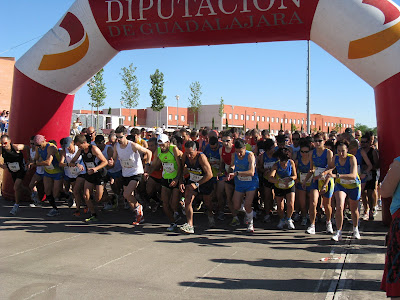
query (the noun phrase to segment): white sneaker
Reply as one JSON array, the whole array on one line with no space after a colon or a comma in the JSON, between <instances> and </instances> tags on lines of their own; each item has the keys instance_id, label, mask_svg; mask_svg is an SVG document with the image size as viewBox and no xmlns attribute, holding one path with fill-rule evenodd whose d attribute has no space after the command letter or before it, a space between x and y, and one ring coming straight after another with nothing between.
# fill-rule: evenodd
<instances>
[{"instance_id":1,"label":"white sneaker","mask_svg":"<svg viewBox=\"0 0 400 300\"><path fill-rule=\"evenodd\" d=\"M14 205L12 209L11 208L10 214L15 216L17 214L19 210L19 205L15 204Z\"/></svg>"},{"instance_id":2,"label":"white sneaker","mask_svg":"<svg viewBox=\"0 0 400 300\"><path fill-rule=\"evenodd\" d=\"M281 218L277 226L278 229L283 229L284 225L286 224L286 220L282 219Z\"/></svg>"},{"instance_id":3,"label":"white sneaker","mask_svg":"<svg viewBox=\"0 0 400 300\"><path fill-rule=\"evenodd\" d=\"M246 229L247 233L253 233L254 231L254 229L253 222L249 222L248 226L247 227L247 231Z\"/></svg>"},{"instance_id":4,"label":"white sneaker","mask_svg":"<svg viewBox=\"0 0 400 300\"><path fill-rule=\"evenodd\" d=\"M288 219L287 221L288 229L295 229L295 227L294 223L292 219Z\"/></svg>"},{"instance_id":5,"label":"white sneaker","mask_svg":"<svg viewBox=\"0 0 400 300\"><path fill-rule=\"evenodd\" d=\"M113 205L110 203L106 203L103 208L105 210L112 210L113 209Z\"/></svg>"},{"instance_id":6,"label":"white sneaker","mask_svg":"<svg viewBox=\"0 0 400 300\"><path fill-rule=\"evenodd\" d=\"M267 223L271 222L271 216L272 215L269 214L265 215L265 216L263 220L263 222Z\"/></svg>"},{"instance_id":7,"label":"white sneaker","mask_svg":"<svg viewBox=\"0 0 400 300\"><path fill-rule=\"evenodd\" d=\"M330 234L333 234L334 230L333 232L333 227L331 222L327 222L326 225L326 232Z\"/></svg>"},{"instance_id":8,"label":"white sneaker","mask_svg":"<svg viewBox=\"0 0 400 300\"><path fill-rule=\"evenodd\" d=\"M354 227L356 228L353 228L353 237L356 239L361 239L360 233L359 232L358 227Z\"/></svg>"},{"instance_id":9,"label":"white sneaker","mask_svg":"<svg viewBox=\"0 0 400 300\"><path fill-rule=\"evenodd\" d=\"M342 235L340 231L337 231L332 237L331 239L337 242L341 240L342 240Z\"/></svg>"},{"instance_id":10,"label":"white sneaker","mask_svg":"<svg viewBox=\"0 0 400 300\"><path fill-rule=\"evenodd\" d=\"M56 209L52 208L48 214L47 215L47 216L52 217L60 215L60 212Z\"/></svg>"},{"instance_id":11,"label":"white sneaker","mask_svg":"<svg viewBox=\"0 0 400 300\"><path fill-rule=\"evenodd\" d=\"M301 226L306 226L307 224L307 218L305 217L303 217L301 222Z\"/></svg>"},{"instance_id":12,"label":"white sneaker","mask_svg":"<svg viewBox=\"0 0 400 300\"><path fill-rule=\"evenodd\" d=\"M306 233L314 235L316 233L315 229L315 225L311 225L307 228Z\"/></svg>"},{"instance_id":13,"label":"white sneaker","mask_svg":"<svg viewBox=\"0 0 400 300\"><path fill-rule=\"evenodd\" d=\"M194 227L190 225L187 223L186 223L180 227L180 229L183 233L190 234L194 234Z\"/></svg>"}]
</instances>

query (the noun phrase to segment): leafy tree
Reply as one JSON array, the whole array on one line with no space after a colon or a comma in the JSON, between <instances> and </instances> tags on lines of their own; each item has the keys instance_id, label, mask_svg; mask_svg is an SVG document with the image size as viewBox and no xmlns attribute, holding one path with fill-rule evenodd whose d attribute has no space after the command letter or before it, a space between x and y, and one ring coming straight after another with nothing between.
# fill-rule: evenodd
<instances>
[{"instance_id":1,"label":"leafy tree","mask_svg":"<svg viewBox=\"0 0 400 300\"><path fill-rule=\"evenodd\" d=\"M110 115L112 111L111 107L109 107L108 112L109 116Z\"/></svg>"},{"instance_id":2,"label":"leafy tree","mask_svg":"<svg viewBox=\"0 0 400 300\"><path fill-rule=\"evenodd\" d=\"M121 93L121 103L124 107L129 109L130 114L130 118L132 122L131 110L138 105L138 99L140 95L138 85L138 80L136 74L135 76L136 67L133 67L133 64L130 64L128 68L124 67L121 69L122 73L120 75L124 84L125 88Z\"/></svg>"},{"instance_id":3,"label":"leafy tree","mask_svg":"<svg viewBox=\"0 0 400 300\"><path fill-rule=\"evenodd\" d=\"M213 116L212 121L212 128L214 131L215 127L215 121Z\"/></svg>"},{"instance_id":4,"label":"leafy tree","mask_svg":"<svg viewBox=\"0 0 400 300\"><path fill-rule=\"evenodd\" d=\"M283 130L283 124L281 122L280 126L280 130Z\"/></svg>"},{"instance_id":5,"label":"leafy tree","mask_svg":"<svg viewBox=\"0 0 400 300\"><path fill-rule=\"evenodd\" d=\"M371 128L366 125L364 125L360 123L356 123L354 127L354 130L359 130L361 131L363 135L368 131L373 131L374 135L377 135L377 127Z\"/></svg>"},{"instance_id":6,"label":"leafy tree","mask_svg":"<svg viewBox=\"0 0 400 300\"><path fill-rule=\"evenodd\" d=\"M271 126L269 122L268 129L270 133L271 131Z\"/></svg>"},{"instance_id":7,"label":"leafy tree","mask_svg":"<svg viewBox=\"0 0 400 300\"><path fill-rule=\"evenodd\" d=\"M152 103L151 107L153 111L159 112L164 108L165 104L165 100L167 97L163 94L164 90L163 85L164 87L164 74L157 69L156 69L155 73L151 75L150 76L151 81L152 85L150 92L150 96L152 99ZM157 127L159 126L158 121L158 117L157 120Z\"/></svg>"},{"instance_id":8,"label":"leafy tree","mask_svg":"<svg viewBox=\"0 0 400 300\"><path fill-rule=\"evenodd\" d=\"M137 124L137 117L138 116L134 115L134 125L136 128Z\"/></svg>"},{"instance_id":9,"label":"leafy tree","mask_svg":"<svg viewBox=\"0 0 400 300\"><path fill-rule=\"evenodd\" d=\"M297 129L297 128L294 123L291 123L291 131L292 133L296 131Z\"/></svg>"},{"instance_id":10,"label":"leafy tree","mask_svg":"<svg viewBox=\"0 0 400 300\"><path fill-rule=\"evenodd\" d=\"M224 101L222 97L221 98L219 107L219 111L218 113L221 119L221 123L222 125L222 120L224 113Z\"/></svg>"},{"instance_id":11,"label":"leafy tree","mask_svg":"<svg viewBox=\"0 0 400 300\"><path fill-rule=\"evenodd\" d=\"M259 129L259 125L257 121L256 126L257 131Z\"/></svg>"},{"instance_id":12,"label":"leafy tree","mask_svg":"<svg viewBox=\"0 0 400 300\"><path fill-rule=\"evenodd\" d=\"M99 72L90 79L87 85L88 87L88 92L90 96L91 99L90 106L95 107L96 107L97 111L96 130L98 133L99 129L99 108L105 105L106 91L105 83L103 81L103 77L104 69L102 68Z\"/></svg>"},{"instance_id":13,"label":"leafy tree","mask_svg":"<svg viewBox=\"0 0 400 300\"><path fill-rule=\"evenodd\" d=\"M201 90L201 86L199 82L197 81L192 83L191 83L190 87L191 93L190 98L189 96L190 109L194 115L194 127L196 127L196 115L199 110L200 110L201 104L201 100L200 98L202 94Z\"/></svg>"},{"instance_id":14,"label":"leafy tree","mask_svg":"<svg viewBox=\"0 0 400 300\"><path fill-rule=\"evenodd\" d=\"M226 124L225 125L227 130L229 128L228 119L226 117Z\"/></svg>"}]
</instances>

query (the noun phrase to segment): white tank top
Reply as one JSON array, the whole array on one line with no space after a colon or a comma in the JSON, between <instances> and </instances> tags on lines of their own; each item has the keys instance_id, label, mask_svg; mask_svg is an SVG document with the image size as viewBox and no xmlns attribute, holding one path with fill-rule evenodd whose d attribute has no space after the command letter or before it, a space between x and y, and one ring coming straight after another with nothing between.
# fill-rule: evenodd
<instances>
[{"instance_id":1,"label":"white tank top","mask_svg":"<svg viewBox=\"0 0 400 300\"><path fill-rule=\"evenodd\" d=\"M82 162L82 156L80 156L76 162L76 164L78 164L83 165L84 169L85 170L81 171L80 170L78 166L72 167L68 167L68 166L64 168L65 175L70 178L76 178L79 176L77 175L86 174L86 172L84 164ZM75 150L74 153L70 153L68 149L66 149L66 155L65 159L67 164L70 163L75 156L79 149L78 150L78 146L75 146Z\"/></svg>"},{"instance_id":2,"label":"white tank top","mask_svg":"<svg viewBox=\"0 0 400 300\"><path fill-rule=\"evenodd\" d=\"M119 159L122 167L122 173L123 177L130 177L136 175L145 173L144 172L142 161L140 155L138 151L134 152L132 149L132 142L128 140L128 145L123 150L118 142L116 147L118 156Z\"/></svg>"},{"instance_id":3,"label":"white tank top","mask_svg":"<svg viewBox=\"0 0 400 300\"><path fill-rule=\"evenodd\" d=\"M36 169L36 173L40 175L43 175L44 173L44 166L37 166ZM33 151L31 147L30 150L30 154L31 160L35 160L34 159L36 155L36 151Z\"/></svg>"}]
</instances>

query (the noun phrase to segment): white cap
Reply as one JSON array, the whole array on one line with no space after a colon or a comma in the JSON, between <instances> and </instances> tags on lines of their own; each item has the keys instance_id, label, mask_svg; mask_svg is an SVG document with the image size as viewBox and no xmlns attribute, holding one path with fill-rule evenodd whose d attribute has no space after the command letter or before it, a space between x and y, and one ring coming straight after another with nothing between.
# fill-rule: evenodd
<instances>
[{"instance_id":1,"label":"white cap","mask_svg":"<svg viewBox=\"0 0 400 300\"><path fill-rule=\"evenodd\" d=\"M167 135L165 134L160 134L159 136L158 134L157 141L159 144L163 144L170 141L169 140L169 139Z\"/></svg>"},{"instance_id":2,"label":"white cap","mask_svg":"<svg viewBox=\"0 0 400 300\"><path fill-rule=\"evenodd\" d=\"M163 129L161 128L157 128L155 132L158 136L159 135L163 134Z\"/></svg>"}]
</instances>

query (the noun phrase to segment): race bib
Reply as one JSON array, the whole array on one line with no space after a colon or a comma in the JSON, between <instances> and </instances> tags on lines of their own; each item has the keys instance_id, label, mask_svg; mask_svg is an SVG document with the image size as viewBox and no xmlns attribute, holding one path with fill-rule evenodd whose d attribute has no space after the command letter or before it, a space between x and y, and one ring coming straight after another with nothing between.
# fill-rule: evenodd
<instances>
[{"instance_id":1,"label":"race bib","mask_svg":"<svg viewBox=\"0 0 400 300\"><path fill-rule=\"evenodd\" d=\"M278 183L278 188L282 189L286 189L287 187L287 186L284 182L280 181Z\"/></svg>"},{"instance_id":2,"label":"race bib","mask_svg":"<svg viewBox=\"0 0 400 300\"><path fill-rule=\"evenodd\" d=\"M306 178L308 174L309 173L300 173L300 182L303 183ZM310 183L312 179L312 176L311 176L306 183Z\"/></svg>"},{"instance_id":3,"label":"race bib","mask_svg":"<svg viewBox=\"0 0 400 300\"><path fill-rule=\"evenodd\" d=\"M124 168L132 168L134 167L134 163L133 160L121 160L120 163L121 161L121 166Z\"/></svg>"},{"instance_id":4,"label":"race bib","mask_svg":"<svg viewBox=\"0 0 400 300\"><path fill-rule=\"evenodd\" d=\"M50 166L45 166L45 169L48 170L54 170L54 168L53 164L48 165Z\"/></svg>"},{"instance_id":5,"label":"race bib","mask_svg":"<svg viewBox=\"0 0 400 300\"><path fill-rule=\"evenodd\" d=\"M269 172L270 172L272 168L275 163L276 162L264 162L264 169Z\"/></svg>"},{"instance_id":6,"label":"race bib","mask_svg":"<svg viewBox=\"0 0 400 300\"><path fill-rule=\"evenodd\" d=\"M219 169L220 160L213 157L210 157L209 161L211 166L215 169Z\"/></svg>"},{"instance_id":7,"label":"race bib","mask_svg":"<svg viewBox=\"0 0 400 300\"><path fill-rule=\"evenodd\" d=\"M88 169L92 169L96 167L94 162L89 162L87 163L86 164L86 165Z\"/></svg>"},{"instance_id":8,"label":"race bib","mask_svg":"<svg viewBox=\"0 0 400 300\"><path fill-rule=\"evenodd\" d=\"M190 180L194 182L198 182L204 177L196 174L190 173Z\"/></svg>"},{"instance_id":9,"label":"race bib","mask_svg":"<svg viewBox=\"0 0 400 300\"><path fill-rule=\"evenodd\" d=\"M246 182L252 181L252 177L250 176L238 176L238 180Z\"/></svg>"},{"instance_id":10,"label":"race bib","mask_svg":"<svg viewBox=\"0 0 400 300\"><path fill-rule=\"evenodd\" d=\"M163 168L164 172L168 173L172 173L176 170L175 169L174 163L163 163Z\"/></svg>"},{"instance_id":11,"label":"race bib","mask_svg":"<svg viewBox=\"0 0 400 300\"><path fill-rule=\"evenodd\" d=\"M229 173L230 167L230 165L225 164L225 169L226 173Z\"/></svg>"},{"instance_id":12,"label":"race bib","mask_svg":"<svg viewBox=\"0 0 400 300\"><path fill-rule=\"evenodd\" d=\"M326 170L326 168L323 168L317 167L314 172L314 176L317 176L322 175L320 174Z\"/></svg>"},{"instance_id":13,"label":"race bib","mask_svg":"<svg viewBox=\"0 0 400 300\"><path fill-rule=\"evenodd\" d=\"M76 176L80 174L81 171L80 171L79 167L75 166L76 167L69 167L69 171L72 176Z\"/></svg>"},{"instance_id":14,"label":"race bib","mask_svg":"<svg viewBox=\"0 0 400 300\"><path fill-rule=\"evenodd\" d=\"M340 183L343 184L354 184L357 182L354 180L344 179L338 178L340 179Z\"/></svg>"},{"instance_id":15,"label":"race bib","mask_svg":"<svg viewBox=\"0 0 400 300\"><path fill-rule=\"evenodd\" d=\"M10 171L14 172L18 172L20 169L19 163L17 162L13 162L11 163L7 163L8 167L10 170Z\"/></svg>"}]
</instances>

